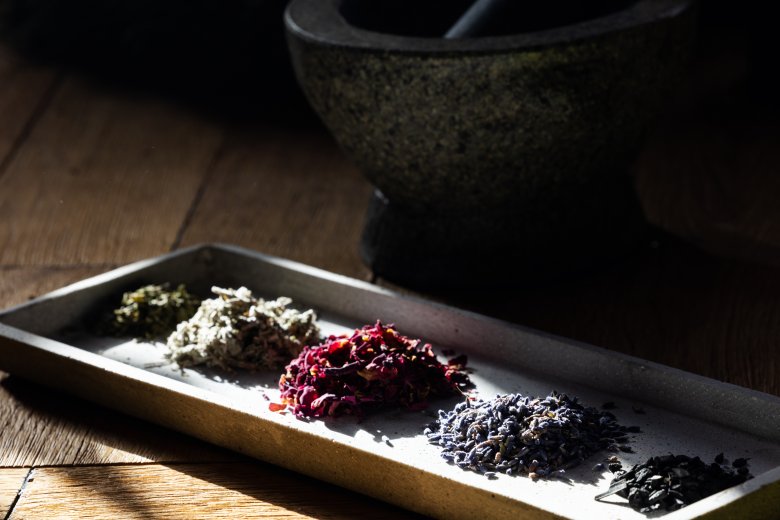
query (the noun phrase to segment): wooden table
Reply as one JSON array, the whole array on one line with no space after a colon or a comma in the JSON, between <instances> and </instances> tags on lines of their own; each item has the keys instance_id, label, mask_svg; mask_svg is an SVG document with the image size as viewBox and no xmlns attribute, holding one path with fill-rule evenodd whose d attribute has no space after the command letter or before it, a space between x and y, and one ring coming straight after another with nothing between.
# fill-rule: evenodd
<instances>
[{"instance_id":1,"label":"wooden table","mask_svg":"<svg viewBox=\"0 0 780 520\"><path fill-rule=\"evenodd\" d=\"M5 307L116 266L192 244L214 241L232 243L379 283L359 260L356 248L370 187L320 128L241 127L205 116L157 98L96 84L74 73L34 65L0 48L0 307ZM638 188L649 219L670 234L633 256L595 272L519 291L430 295L484 313L780 396L780 171L780 126L775 119L731 97L745 70L741 55L724 53L699 62L692 80L680 91L650 139L637 165ZM375 517L398 518L413 515L382 503L223 450L124 415L2 374L0 387L0 512L11 518Z\"/></svg>"}]
</instances>

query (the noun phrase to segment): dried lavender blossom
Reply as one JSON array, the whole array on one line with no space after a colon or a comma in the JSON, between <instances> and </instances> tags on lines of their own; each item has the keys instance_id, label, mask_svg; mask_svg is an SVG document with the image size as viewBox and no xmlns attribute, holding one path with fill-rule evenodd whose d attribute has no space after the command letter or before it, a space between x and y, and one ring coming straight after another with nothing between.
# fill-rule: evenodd
<instances>
[{"instance_id":1,"label":"dried lavender blossom","mask_svg":"<svg viewBox=\"0 0 780 520\"><path fill-rule=\"evenodd\" d=\"M283 297L268 301L256 298L248 288L228 289L213 287L212 292L218 297L203 301L194 316L186 322L180 323L167 340L169 350L168 357L183 367L202 365L228 370L236 368L252 370L263 368L274 369L282 367L292 358L298 355L305 345L319 342L320 332L316 322L316 313L311 309L301 312L289 307L293 300Z\"/></svg>"},{"instance_id":2,"label":"dried lavender blossom","mask_svg":"<svg viewBox=\"0 0 780 520\"><path fill-rule=\"evenodd\" d=\"M723 454L719 454L711 464L706 464L698 457L670 454L650 458L646 463L633 466L627 471L620 471L613 480L608 491L597 496L598 500L614 494L626 498L633 509L643 513L648 513L658 510L673 511L728 488L742 483L751 478L746 459L736 459L729 468L725 463Z\"/></svg>"},{"instance_id":3,"label":"dried lavender blossom","mask_svg":"<svg viewBox=\"0 0 780 520\"><path fill-rule=\"evenodd\" d=\"M526 474L532 478L561 476L567 468L575 466L594 453L606 449L615 451L628 440L626 428L618 425L612 413L581 405L575 398L553 392L545 398L531 398L516 394L500 395L489 401L461 402L451 412L439 411L439 419L423 431L430 442L443 447L441 455L445 460L462 468L487 475L496 472L510 474Z\"/></svg>"},{"instance_id":4,"label":"dried lavender blossom","mask_svg":"<svg viewBox=\"0 0 780 520\"><path fill-rule=\"evenodd\" d=\"M200 303L199 299L188 292L183 284L178 285L175 289L171 290L170 285L166 284L151 284L123 294L120 307L112 311L104 322L102 330L109 334L120 336L131 336L151 340L165 337L175 330L177 324L188 319L194 314Z\"/></svg>"}]
</instances>

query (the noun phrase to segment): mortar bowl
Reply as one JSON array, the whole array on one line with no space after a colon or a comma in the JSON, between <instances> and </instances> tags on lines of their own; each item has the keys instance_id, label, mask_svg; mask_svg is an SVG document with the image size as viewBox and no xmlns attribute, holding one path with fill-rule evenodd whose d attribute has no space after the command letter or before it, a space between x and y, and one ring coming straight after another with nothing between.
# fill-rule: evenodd
<instances>
[{"instance_id":1,"label":"mortar bowl","mask_svg":"<svg viewBox=\"0 0 780 520\"><path fill-rule=\"evenodd\" d=\"M591 2L513 3L513 11L497 20L484 36L451 40L440 37L471 2L464 0L292 0L284 17L295 73L309 101L343 149L377 189L371 205L362 244L363 257L377 273L406 284L461 285L466 278L477 284L492 276L534 277L542 270L565 271L632 239L641 218L629 173L648 123L676 78L683 73L695 26L691 0L603 0Z\"/></svg>"}]
</instances>

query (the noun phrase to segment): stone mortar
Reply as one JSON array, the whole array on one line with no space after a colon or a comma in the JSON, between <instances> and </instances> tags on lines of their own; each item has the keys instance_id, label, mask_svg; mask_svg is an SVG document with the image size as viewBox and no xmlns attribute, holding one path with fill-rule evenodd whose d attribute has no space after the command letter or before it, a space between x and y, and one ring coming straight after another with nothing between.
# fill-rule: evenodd
<instances>
[{"instance_id":1,"label":"stone mortar","mask_svg":"<svg viewBox=\"0 0 780 520\"><path fill-rule=\"evenodd\" d=\"M288 40L296 74L312 106L350 157L382 194L373 200L362 248L368 264L382 275L412 284L458 285L474 271L473 257L454 267L452 257L475 256L468 252L478 248L480 258L509 255L512 261L486 262L484 271L494 273L511 265L529 268L550 263L544 259L574 250L573 264L577 262L578 239L600 227L590 244L601 250L632 235L631 230L603 230L617 220L637 222L636 213L625 201L635 201L627 176L647 125L674 80L684 69L693 32L692 0L640 0L610 14L562 27L522 34L453 40L382 33L354 26L341 14L349 0L293 0L286 13ZM410 225L428 228L415 231L416 241L406 232ZM506 239L518 244L507 248Z\"/></svg>"}]
</instances>

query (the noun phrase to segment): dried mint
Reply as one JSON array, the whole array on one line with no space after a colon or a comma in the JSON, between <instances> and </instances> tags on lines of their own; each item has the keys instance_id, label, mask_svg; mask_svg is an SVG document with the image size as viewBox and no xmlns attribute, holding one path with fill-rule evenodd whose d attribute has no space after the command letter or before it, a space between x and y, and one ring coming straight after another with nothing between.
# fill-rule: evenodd
<instances>
[{"instance_id":1,"label":"dried mint","mask_svg":"<svg viewBox=\"0 0 780 520\"><path fill-rule=\"evenodd\" d=\"M320 345L308 346L286 368L279 382L282 403L271 403L270 409L277 411L289 408L299 417L322 417L349 414L360 417L369 412L388 407L401 407L414 410L426 408L429 398L452 395L471 385L465 370L466 356L451 359L446 365L439 362L430 345L402 335L392 327L378 322L374 325L367 325L349 335L331 336Z\"/></svg>"},{"instance_id":2,"label":"dried mint","mask_svg":"<svg viewBox=\"0 0 780 520\"><path fill-rule=\"evenodd\" d=\"M497 472L509 474L524 474L534 479L542 477L563 476L565 469L575 466L591 455L602 450L616 451L628 441L628 430L617 423L613 414L580 404L577 399L555 392L543 398L532 398L517 394L500 395L488 401L463 401L450 411L439 411L439 419L423 431L429 441L443 448L441 455L447 461L465 470L472 470L493 478Z\"/></svg>"},{"instance_id":3,"label":"dried mint","mask_svg":"<svg viewBox=\"0 0 780 520\"><path fill-rule=\"evenodd\" d=\"M614 494L627 499L632 508L642 513L648 513L658 510L674 511L723 490L742 483L751 478L746 459L736 459L729 468L722 453L711 464L707 464L698 457L671 455L651 457L645 464L638 464L625 471L618 471L608 491L597 496L598 500Z\"/></svg>"},{"instance_id":4,"label":"dried mint","mask_svg":"<svg viewBox=\"0 0 780 520\"><path fill-rule=\"evenodd\" d=\"M118 336L130 336L152 340L165 337L175 330L177 324L190 318L195 312L200 304L200 300L188 292L183 284L179 285L174 289L170 289L170 284L151 284L123 294L120 307L112 311L105 320L103 330L110 334Z\"/></svg>"},{"instance_id":5,"label":"dried mint","mask_svg":"<svg viewBox=\"0 0 780 520\"><path fill-rule=\"evenodd\" d=\"M312 309L302 312L290 307L292 300L285 297L267 301L256 297L245 287L230 289L212 287L215 298L204 300L193 316L187 321L180 323L167 339L168 357L183 367L204 365L225 370L240 369L278 369L299 353L306 344L319 342L320 332L316 322L316 315Z\"/></svg>"}]
</instances>

